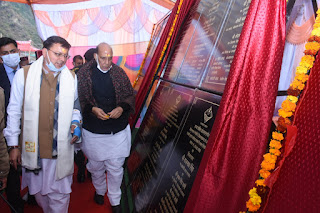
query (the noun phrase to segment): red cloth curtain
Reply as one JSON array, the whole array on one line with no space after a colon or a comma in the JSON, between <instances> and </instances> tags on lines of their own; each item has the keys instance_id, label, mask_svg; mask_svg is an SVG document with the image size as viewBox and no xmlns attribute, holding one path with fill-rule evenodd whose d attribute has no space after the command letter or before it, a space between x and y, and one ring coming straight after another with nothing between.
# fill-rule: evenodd
<instances>
[{"instance_id":1,"label":"red cloth curtain","mask_svg":"<svg viewBox=\"0 0 320 213\"><path fill-rule=\"evenodd\" d=\"M294 118L293 125L297 126L298 132L291 153L286 158L279 173L278 178L273 186L272 190L269 195L269 199L264 211L265 213L286 212L304 212L313 213L320 212L320 200L319 196L320 182L320 170L319 166L320 158L320 121L320 102L319 98L320 90L320 57L318 55L310 74L310 77L302 97L300 97ZM287 150L288 141L286 141L286 152Z\"/></svg>"},{"instance_id":2,"label":"red cloth curtain","mask_svg":"<svg viewBox=\"0 0 320 213\"><path fill-rule=\"evenodd\" d=\"M273 112L280 72L285 40L285 14L286 0L252 0L237 48L220 107L200 166L184 212L217 212L232 213L246 210L246 202L249 198L248 193L258 176L262 156L266 150Z\"/></svg>"},{"instance_id":3,"label":"red cloth curtain","mask_svg":"<svg viewBox=\"0 0 320 213\"><path fill-rule=\"evenodd\" d=\"M141 84L139 88L140 88L136 96L136 100L135 105L136 109L135 114L131 117L130 121L131 129L133 124L136 119L140 114L140 110L143 105L144 100L148 92L149 87L155 74L157 65L162 51L174 21L178 6L181 0L176 2L174 7L167 23L161 37L159 42L148 68ZM183 0L179 14L175 26L172 36L167 48L167 52L169 52L171 48L184 19L186 18L192 8L195 8L199 2L199 0ZM161 71L164 66L167 58L164 58L161 68Z\"/></svg>"}]
</instances>

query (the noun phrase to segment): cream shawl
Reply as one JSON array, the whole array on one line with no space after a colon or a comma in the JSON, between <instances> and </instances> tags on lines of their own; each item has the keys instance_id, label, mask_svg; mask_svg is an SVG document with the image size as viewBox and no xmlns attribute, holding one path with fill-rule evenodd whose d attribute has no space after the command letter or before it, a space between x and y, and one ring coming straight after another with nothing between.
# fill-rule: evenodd
<instances>
[{"instance_id":1,"label":"cream shawl","mask_svg":"<svg viewBox=\"0 0 320 213\"><path fill-rule=\"evenodd\" d=\"M24 105L23 135L22 148L22 165L27 168L32 170L38 168L37 162L38 158L38 135L39 115L40 89L43 60L44 60L42 55L40 58L31 65L27 75L25 86ZM61 71L60 76L59 106L58 113L58 135L57 137L58 153L56 168L56 179L60 179L72 174L74 170L73 165L73 145L70 144L71 138L70 129L74 104L75 88L75 79L69 70L66 68Z\"/></svg>"}]
</instances>

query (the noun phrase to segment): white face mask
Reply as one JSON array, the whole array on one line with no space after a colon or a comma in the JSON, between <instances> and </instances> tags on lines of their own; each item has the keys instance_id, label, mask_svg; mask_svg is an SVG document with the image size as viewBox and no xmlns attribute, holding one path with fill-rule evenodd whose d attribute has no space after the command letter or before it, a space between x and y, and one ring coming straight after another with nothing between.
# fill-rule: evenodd
<instances>
[{"instance_id":1,"label":"white face mask","mask_svg":"<svg viewBox=\"0 0 320 213\"><path fill-rule=\"evenodd\" d=\"M12 68L16 67L16 65L17 67L20 61L20 58L19 53L12 53L14 54L10 54L1 56L4 64Z\"/></svg>"},{"instance_id":2,"label":"white face mask","mask_svg":"<svg viewBox=\"0 0 320 213\"><path fill-rule=\"evenodd\" d=\"M105 71L103 70L102 69L100 66L98 59L98 55L95 59L97 63L97 67L101 72L106 73L110 70L109 69Z\"/></svg>"},{"instance_id":3,"label":"white face mask","mask_svg":"<svg viewBox=\"0 0 320 213\"><path fill-rule=\"evenodd\" d=\"M46 62L46 64L49 69L50 70L54 72L58 72L64 69L65 67L66 69L66 65L65 65L60 68L56 68L54 64L52 63L48 54L48 50L47 53L47 55L49 62L50 63Z\"/></svg>"}]
</instances>

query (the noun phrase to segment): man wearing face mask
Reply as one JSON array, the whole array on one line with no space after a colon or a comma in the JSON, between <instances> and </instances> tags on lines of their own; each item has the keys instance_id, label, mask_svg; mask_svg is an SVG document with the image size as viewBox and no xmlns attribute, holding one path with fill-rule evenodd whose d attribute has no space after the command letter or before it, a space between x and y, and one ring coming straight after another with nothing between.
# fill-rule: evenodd
<instances>
[{"instance_id":1,"label":"man wearing face mask","mask_svg":"<svg viewBox=\"0 0 320 213\"><path fill-rule=\"evenodd\" d=\"M42 208L44 212L68 212L70 198L73 170L73 153L74 149L73 145L79 138L81 134L80 126L81 120L80 107L77 95L77 81L76 77L65 65L69 55L70 44L63 38L56 36L50 36L43 44L43 55L31 65L18 70L12 84L10 101L7 109L8 115L8 119L7 126L4 131L10 151L9 156L10 163L16 168L18 163L22 163L22 187L28 186L29 193L35 196L37 202ZM20 134L20 142L17 141Z\"/></svg>"},{"instance_id":2,"label":"man wearing face mask","mask_svg":"<svg viewBox=\"0 0 320 213\"><path fill-rule=\"evenodd\" d=\"M86 168L92 173L92 181L96 191L94 195L94 201L100 205L104 205L104 195L108 189L107 195L111 204L113 212L120 212L121 189L120 188L123 176L123 165L126 157L129 155L131 146L131 132L128 123L129 116L134 110L134 103L135 103L133 91L130 81L124 70L112 62L113 53L111 48L107 43L102 43L97 46L97 51L94 55L95 59L84 65L78 72L79 84L79 98L83 114L83 122L82 149L89 160ZM107 171L107 184L106 182L105 171Z\"/></svg>"},{"instance_id":3,"label":"man wearing face mask","mask_svg":"<svg viewBox=\"0 0 320 213\"><path fill-rule=\"evenodd\" d=\"M17 46L17 42L10 38L6 37L2 37L0 40L0 56L2 60L3 64L0 64L0 87L4 88L5 100L5 109L7 108L9 101L11 87L14 76L17 70L20 69L19 63L20 61L19 50ZM10 171L7 180L7 185L6 192L8 200L17 212L23 212L23 208L24 204L22 199L20 195L20 178L19 171L10 164ZM6 113L4 118L6 121L7 115Z\"/></svg>"}]
</instances>

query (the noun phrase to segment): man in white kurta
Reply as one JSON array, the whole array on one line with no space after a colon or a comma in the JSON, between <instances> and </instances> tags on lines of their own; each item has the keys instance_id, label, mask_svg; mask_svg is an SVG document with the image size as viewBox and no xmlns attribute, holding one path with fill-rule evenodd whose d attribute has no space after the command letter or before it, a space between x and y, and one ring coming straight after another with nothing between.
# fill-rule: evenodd
<instances>
[{"instance_id":1,"label":"man in white kurta","mask_svg":"<svg viewBox=\"0 0 320 213\"><path fill-rule=\"evenodd\" d=\"M42 208L44 212L55 212L59 213L68 212L72 181L73 167L73 143L79 139L81 118L77 92L77 81L76 76L71 73L65 65L68 58L68 52L71 46L65 39L57 36L51 36L44 42L43 55L28 68L18 70L13 80L9 105L7 110L8 114L7 126L4 132L10 150L10 162L15 167L21 163L23 167L22 183L22 187L28 186L30 194L34 194L38 203Z\"/></svg>"},{"instance_id":2,"label":"man in white kurta","mask_svg":"<svg viewBox=\"0 0 320 213\"><path fill-rule=\"evenodd\" d=\"M78 72L79 82L79 98L82 110L83 118L83 122L82 149L88 158L89 162L86 169L92 173L92 181L96 191L94 197L95 202L100 205L104 205L104 196L108 189L107 194L112 207L112 212L120 212L121 189L120 188L123 176L123 165L126 157L129 155L131 146L131 132L128 123L129 114L134 111L134 100L133 89L129 80L123 69L112 63L112 49L107 43L100 43L97 48L97 53L94 54L95 59L83 66ZM107 171L107 184L106 182L105 171Z\"/></svg>"}]
</instances>

